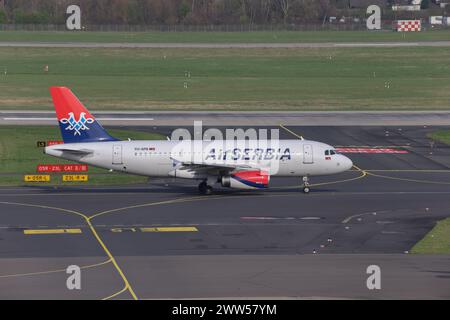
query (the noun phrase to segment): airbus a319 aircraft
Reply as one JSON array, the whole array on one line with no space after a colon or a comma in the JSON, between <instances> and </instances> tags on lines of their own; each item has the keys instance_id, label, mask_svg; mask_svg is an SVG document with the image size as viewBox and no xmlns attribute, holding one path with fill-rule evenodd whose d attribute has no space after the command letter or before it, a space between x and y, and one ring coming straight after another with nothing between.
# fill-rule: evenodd
<instances>
[{"instance_id":1,"label":"airbus a319 aircraft","mask_svg":"<svg viewBox=\"0 0 450 320\"><path fill-rule=\"evenodd\" d=\"M65 87L51 87L50 90L57 116L64 144L45 147L45 153L60 158L127 173L152 177L174 177L200 180L199 192L203 194L212 194L212 185L218 184L224 187L239 189L259 189L268 188L271 177L303 177L302 191L306 193L310 191L309 177L341 173L354 166L349 158L336 152L332 146L318 142L306 140L260 140L217 140L207 141L185 140L177 141L173 140L121 141L109 135L70 90Z\"/></svg>"}]
</instances>

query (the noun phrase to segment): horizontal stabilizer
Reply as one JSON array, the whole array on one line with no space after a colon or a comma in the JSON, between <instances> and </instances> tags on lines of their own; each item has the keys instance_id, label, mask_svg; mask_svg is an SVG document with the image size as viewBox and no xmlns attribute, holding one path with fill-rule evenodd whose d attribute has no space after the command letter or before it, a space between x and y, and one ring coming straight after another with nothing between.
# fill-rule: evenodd
<instances>
[{"instance_id":1,"label":"horizontal stabilizer","mask_svg":"<svg viewBox=\"0 0 450 320\"><path fill-rule=\"evenodd\" d=\"M75 155L79 155L81 156L91 154L93 153L93 150L83 149L77 149L59 148L55 148L52 150L57 151L59 151L65 153L69 153Z\"/></svg>"}]
</instances>

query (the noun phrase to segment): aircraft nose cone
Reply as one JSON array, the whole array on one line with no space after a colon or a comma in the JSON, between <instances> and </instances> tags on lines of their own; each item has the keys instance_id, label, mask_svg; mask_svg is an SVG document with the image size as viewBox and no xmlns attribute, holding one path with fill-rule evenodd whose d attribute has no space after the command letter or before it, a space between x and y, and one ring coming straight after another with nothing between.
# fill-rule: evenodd
<instances>
[{"instance_id":1,"label":"aircraft nose cone","mask_svg":"<svg viewBox=\"0 0 450 320\"><path fill-rule=\"evenodd\" d=\"M353 163L351 159L345 156L344 155L343 168L345 168L345 170L349 170L353 167Z\"/></svg>"},{"instance_id":2,"label":"aircraft nose cone","mask_svg":"<svg viewBox=\"0 0 450 320\"><path fill-rule=\"evenodd\" d=\"M345 156L341 154L337 160L338 172L343 172L349 170L353 167L353 164L352 160Z\"/></svg>"}]
</instances>

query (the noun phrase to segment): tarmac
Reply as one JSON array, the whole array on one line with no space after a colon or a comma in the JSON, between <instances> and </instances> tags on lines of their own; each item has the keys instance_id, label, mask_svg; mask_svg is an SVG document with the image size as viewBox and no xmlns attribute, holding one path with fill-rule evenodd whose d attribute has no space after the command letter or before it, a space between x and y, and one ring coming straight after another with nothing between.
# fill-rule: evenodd
<instances>
[{"instance_id":1,"label":"tarmac","mask_svg":"<svg viewBox=\"0 0 450 320\"><path fill-rule=\"evenodd\" d=\"M201 121L204 126L278 126L282 124L288 126L300 126L304 127L315 126L447 126L450 122L450 111L369 111L359 112L355 111L321 112L308 111L300 112L287 111L283 112L257 112L219 111L215 112L209 111L191 111L187 112L175 111L164 111L142 112L137 111L117 112L91 112L102 125L111 126L144 126L148 127L163 126L193 126L194 121ZM55 125L57 122L54 111L0 111L0 125Z\"/></svg>"},{"instance_id":2,"label":"tarmac","mask_svg":"<svg viewBox=\"0 0 450 320\"><path fill-rule=\"evenodd\" d=\"M271 180L271 188L261 192L233 190L218 188L213 196L198 196L195 181L166 179L157 180L151 179L144 185L108 187L59 187L39 186L0 188L0 299L199 299L203 298L346 299L450 299L450 255L412 255L411 248L431 230L436 222L450 216L450 148L442 144L430 145L427 133L445 127L411 126L312 126L283 126L280 138L294 138L300 136L359 152L348 154L355 164L354 169L343 174L312 179L312 192L304 195L299 189L300 179L280 178ZM70 265L81 266L82 290L68 290L66 268ZM381 268L381 290L369 290L366 285L367 267L375 264ZM136 129L169 134L175 127L142 127Z\"/></svg>"}]
</instances>

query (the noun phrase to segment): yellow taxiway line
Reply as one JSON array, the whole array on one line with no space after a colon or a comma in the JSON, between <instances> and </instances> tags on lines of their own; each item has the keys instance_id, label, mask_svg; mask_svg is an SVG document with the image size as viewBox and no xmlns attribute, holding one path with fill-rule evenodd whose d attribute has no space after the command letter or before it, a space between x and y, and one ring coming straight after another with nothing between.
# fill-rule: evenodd
<instances>
[{"instance_id":1,"label":"yellow taxiway line","mask_svg":"<svg viewBox=\"0 0 450 320\"><path fill-rule=\"evenodd\" d=\"M27 229L22 232L26 235L40 235L59 234L81 234L83 230L79 229L31 229Z\"/></svg>"},{"instance_id":2,"label":"yellow taxiway line","mask_svg":"<svg viewBox=\"0 0 450 320\"><path fill-rule=\"evenodd\" d=\"M125 285L125 289L129 291L130 294L134 300L138 300L138 298L129 282L116 260L98 234L95 228L90 221L93 217L90 217L82 213L72 210L62 208L47 206L33 204L12 202L0 202L0 204L11 205L15 205L31 207L55 210L59 212L67 213L76 215L83 218L89 227L92 233L114 266L116 270L122 279Z\"/></svg>"},{"instance_id":3,"label":"yellow taxiway line","mask_svg":"<svg viewBox=\"0 0 450 320\"><path fill-rule=\"evenodd\" d=\"M145 228L141 228L139 229L143 232L198 232L198 229L195 227L147 227Z\"/></svg>"},{"instance_id":4,"label":"yellow taxiway line","mask_svg":"<svg viewBox=\"0 0 450 320\"><path fill-rule=\"evenodd\" d=\"M54 270L35 272L26 273L14 274L0 275L0 279L3 278L7 278L20 277L29 276L44 275L48 274L65 272L68 270L66 269L56 269L58 270ZM105 265L111 262L111 259L108 259L108 260L98 263L90 265L85 266L81 266L80 269L88 269L98 267L104 265Z\"/></svg>"},{"instance_id":5,"label":"yellow taxiway line","mask_svg":"<svg viewBox=\"0 0 450 320\"><path fill-rule=\"evenodd\" d=\"M414 179L406 178L395 177L384 175L376 174L369 171L368 174L370 176L386 179L402 181L418 183L430 184L445 185L450 185L450 182L437 181L425 180Z\"/></svg>"}]
</instances>

